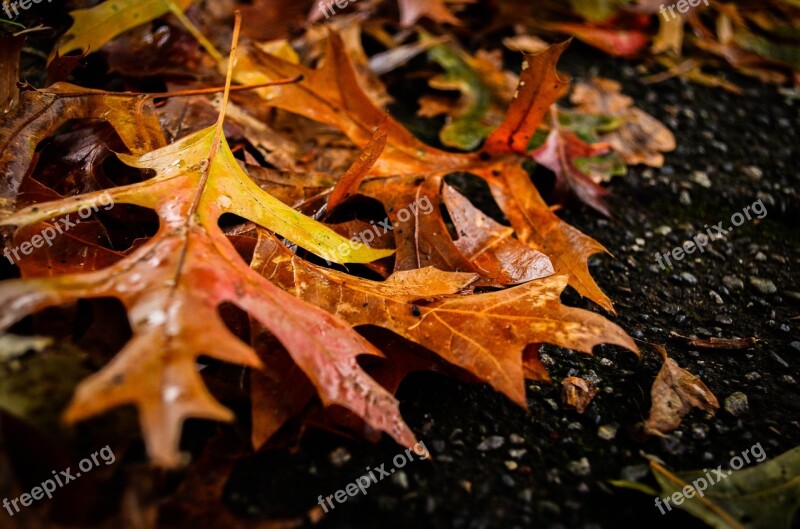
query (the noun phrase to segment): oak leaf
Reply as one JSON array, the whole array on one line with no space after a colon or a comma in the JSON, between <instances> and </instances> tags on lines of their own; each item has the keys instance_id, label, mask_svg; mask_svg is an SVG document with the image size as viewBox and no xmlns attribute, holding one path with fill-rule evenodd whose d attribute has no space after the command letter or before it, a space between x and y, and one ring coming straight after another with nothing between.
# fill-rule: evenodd
<instances>
[{"instance_id":1,"label":"oak leaf","mask_svg":"<svg viewBox=\"0 0 800 529\"><path fill-rule=\"evenodd\" d=\"M568 274L571 286L609 311L614 311L610 301L588 272L587 257L606 250L600 244L558 219L541 197L521 164L528 156L527 145L553 102L566 92L567 81L556 74L555 64L568 43L554 45L540 55L526 55L517 96L512 102L503 124L490 135L481 153L460 154L441 151L423 143L391 117L386 121L387 138L385 150L362 185L360 193L383 202L394 229L397 251L395 272L431 266L450 271L475 271L456 248L438 211L443 178L453 172L469 172L485 180L499 206L509 219L520 241L550 258L557 273ZM324 61L317 70L287 62L251 46L236 68L237 79L250 84L303 75L302 82L262 90L261 94L267 104L332 126L342 131L353 143L362 148L369 143L372 134L384 118L385 112L377 108L359 86L341 39L332 31ZM429 201L433 212L399 223L396 213L421 200Z\"/></svg>"},{"instance_id":2,"label":"oak leaf","mask_svg":"<svg viewBox=\"0 0 800 529\"><path fill-rule=\"evenodd\" d=\"M260 190L240 168L222 134L222 113L216 126L196 132L172 144L141 155L118 155L127 165L155 171L157 176L137 184L105 190L117 204L132 204L155 210L161 220L161 228L152 239L107 269L31 280L12 280L0 284L0 297L7 308L0 319L3 328L40 309L83 298L116 297L127 307L134 337L104 369L80 385L66 415L69 421L81 420L120 405L133 404L138 407L148 451L157 463L176 465L181 423L190 416L230 421L232 414L213 399L199 376L195 362L201 354L227 362L257 367L261 364L253 350L230 333L218 314L218 307L228 301L250 313L285 344L296 362L319 388L324 401L350 408L376 429L386 431L402 444L412 445L414 437L401 421L395 399L359 369L354 358L360 354L381 354L343 322L289 295L252 271L241 259L217 224L222 213L233 213L275 231L302 247L331 257L338 262L367 262L392 253L364 248L351 252L348 260L338 250L345 239ZM94 204L102 193L97 192L28 207L1 221L2 225L22 226L69 214Z\"/></svg>"},{"instance_id":3,"label":"oak leaf","mask_svg":"<svg viewBox=\"0 0 800 529\"><path fill-rule=\"evenodd\" d=\"M314 265L293 255L272 236L263 234L251 265L260 273L296 296L324 309L353 326L372 325L382 327L429 349L449 363L462 368L506 395L521 406L525 406L525 395L522 353L526 345L547 342L589 353L597 343L613 343L635 351L637 347L624 331L601 316L587 311L562 305L559 297L567 283L566 276L550 276L500 291L468 295L462 293L479 279L475 274L444 272L431 267L397 273L384 282L376 282Z\"/></svg>"},{"instance_id":4,"label":"oak leaf","mask_svg":"<svg viewBox=\"0 0 800 529\"><path fill-rule=\"evenodd\" d=\"M571 102L584 112L618 117L623 121L620 128L602 135L601 140L608 143L623 159L627 165L645 164L654 167L661 167L664 163L664 152L673 151L676 147L676 141L672 132L656 119L633 105L633 100L629 97L621 94L621 84L610 79L594 78L590 84L584 83L577 84L571 96Z\"/></svg>"}]
</instances>

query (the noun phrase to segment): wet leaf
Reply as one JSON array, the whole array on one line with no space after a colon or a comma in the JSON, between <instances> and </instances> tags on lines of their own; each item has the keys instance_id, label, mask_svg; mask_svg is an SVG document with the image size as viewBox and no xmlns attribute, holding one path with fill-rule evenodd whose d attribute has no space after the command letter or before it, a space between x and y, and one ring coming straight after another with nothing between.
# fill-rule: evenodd
<instances>
[{"instance_id":1,"label":"wet leaf","mask_svg":"<svg viewBox=\"0 0 800 529\"><path fill-rule=\"evenodd\" d=\"M662 367L651 389L651 397L652 403L649 416L644 423L644 433L652 435L663 436L677 428L686 414L693 408L698 408L713 414L719 407L719 403L713 394L698 377L679 367L677 363L666 355L666 350L658 346L664 362Z\"/></svg>"},{"instance_id":2,"label":"wet leaf","mask_svg":"<svg viewBox=\"0 0 800 529\"><path fill-rule=\"evenodd\" d=\"M767 454L758 442L759 453L752 448L747 456L750 461L744 461L742 455L735 456L744 464L761 462L754 466L741 469L723 471L724 479L717 473L706 470L673 473L655 461L650 462L651 469L662 489L660 494L663 499L676 493L683 494L685 499L679 507L716 529L766 529L791 528L794 514L800 505L800 446L764 462Z\"/></svg>"},{"instance_id":3,"label":"wet leaf","mask_svg":"<svg viewBox=\"0 0 800 529\"><path fill-rule=\"evenodd\" d=\"M594 345L602 342L620 345L633 351L637 350L631 339L618 327L599 315L579 309L562 306L559 297L567 282L566 276L551 276L497 292L468 295L460 294L478 279L474 274L450 273L428 268L396 273L386 281L379 283L313 265L291 254L271 236L263 236L253 262L254 268L289 292L327 311L354 326L378 325L429 349L448 362L465 369L521 405L525 405L522 353L526 345L547 342L589 353Z\"/></svg>"},{"instance_id":4,"label":"wet leaf","mask_svg":"<svg viewBox=\"0 0 800 529\"><path fill-rule=\"evenodd\" d=\"M69 13L73 18L73 24L70 29L63 37L63 42L58 48L58 53L62 56L74 51L89 52L99 51L102 46L118 35L166 14L174 10L184 10L196 0L108 0L88 9L79 9Z\"/></svg>"},{"instance_id":5,"label":"wet leaf","mask_svg":"<svg viewBox=\"0 0 800 529\"><path fill-rule=\"evenodd\" d=\"M570 194L574 195L581 201L607 216L611 215L602 197L608 193L594 181L595 180L578 165L578 160L597 156L607 153L610 148L605 144L587 144L572 132L561 129L557 123L550 132L544 145L532 153L532 158L555 173L556 177L556 188L554 192L562 199ZM605 180L602 175L597 180ZM588 169L592 166L583 165Z\"/></svg>"},{"instance_id":6,"label":"wet leaf","mask_svg":"<svg viewBox=\"0 0 800 529\"><path fill-rule=\"evenodd\" d=\"M248 268L219 228L218 219L224 213L232 213L273 230L309 250L322 253L341 263L346 260L367 262L392 253L364 248L352 252L348 259L338 251L345 239L262 191L241 170L222 133L223 113L216 125L189 135L177 142L142 155L118 155L128 166L155 171L156 176L144 182L105 190L116 204L132 204L155 210L162 222L159 232L146 243L108 269L41 279L8 281L0 284L0 298L7 307L0 321L3 328L40 309L83 298L116 297L126 304L134 337L104 369L81 384L67 413L68 421L77 421L129 403L138 408L148 451L155 461L168 467L178 463L177 451L182 422L191 417L230 421L232 414L212 398L197 372L195 362L202 354L229 363L260 366L255 352L232 335L218 315L218 306L229 301L253 315L287 346L294 359L319 386L324 401L351 407L374 427L391 433L400 443L413 445L413 434L401 424L396 401L356 367L356 354L381 354L340 321L288 295ZM73 213L98 202L100 191L26 208L3 220L1 224L22 226ZM324 370L333 366L348 376L338 383L329 382Z\"/></svg>"},{"instance_id":7,"label":"wet leaf","mask_svg":"<svg viewBox=\"0 0 800 529\"><path fill-rule=\"evenodd\" d=\"M593 383L579 377L568 377L562 380L562 400L564 404L575 409L581 415L597 393L597 391Z\"/></svg>"}]
</instances>

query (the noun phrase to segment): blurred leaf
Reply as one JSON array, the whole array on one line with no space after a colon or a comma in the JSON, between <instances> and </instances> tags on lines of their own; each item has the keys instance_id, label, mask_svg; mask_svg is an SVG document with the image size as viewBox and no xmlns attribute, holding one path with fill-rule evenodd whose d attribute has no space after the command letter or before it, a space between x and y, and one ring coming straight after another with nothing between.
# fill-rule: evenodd
<instances>
[{"instance_id":1,"label":"blurred leaf","mask_svg":"<svg viewBox=\"0 0 800 529\"><path fill-rule=\"evenodd\" d=\"M682 492L685 500L679 507L716 529L790 529L794 512L800 507L800 447L796 447L770 460L749 468L723 471L724 479L706 470L672 473L655 461L651 461L651 468L662 489L661 497L665 498L688 487L698 492L691 497ZM719 480L711 484L703 491L696 489L699 478L709 482L709 474ZM766 455L762 448L760 453Z\"/></svg>"}]
</instances>

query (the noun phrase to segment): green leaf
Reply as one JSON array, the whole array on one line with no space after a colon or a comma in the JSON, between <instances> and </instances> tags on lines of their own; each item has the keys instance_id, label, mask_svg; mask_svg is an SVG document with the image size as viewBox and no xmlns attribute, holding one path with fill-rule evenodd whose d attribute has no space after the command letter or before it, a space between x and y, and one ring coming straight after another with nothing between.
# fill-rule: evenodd
<instances>
[{"instance_id":1,"label":"green leaf","mask_svg":"<svg viewBox=\"0 0 800 529\"><path fill-rule=\"evenodd\" d=\"M655 462L651 462L651 468L662 490L661 497L666 503L668 497L688 487L693 489L692 482L700 492L702 481L715 480L702 490L702 495L694 494L691 498L681 492L685 499L679 507L717 529L777 529L790 527L793 514L800 505L800 446L768 461L755 466L735 471L723 470L724 480L712 471L691 471L674 474Z\"/></svg>"},{"instance_id":2,"label":"green leaf","mask_svg":"<svg viewBox=\"0 0 800 529\"><path fill-rule=\"evenodd\" d=\"M628 0L571 0L571 5L574 11L588 21L603 21L615 15L620 11L622 7L629 3Z\"/></svg>"},{"instance_id":3,"label":"green leaf","mask_svg":"<svg viewBox=\"0 0 800 529\"><path fill-rule=\"evenodd\" d=\"M435 88L458 90L462 94L463 110L440 130L440 139L444 145L468 151L477 148L494 128L483 121L491 105L491 92L482 81L477 73L458 52L450 46L442 44L432 47L428 53L429 59L437 63L445 70L446 73L431 80L431 85Z\"/></svg>"},{"instance_id":4,"label":"green leaf","mask_svg":"<svg viewBox=\"0 0 800 529\"><path fill-rule=\"evenodd\" d=\"M190 6L195 0L109 0L89 9L80 9L70 12L75 22L64 36L64 42L59 46L58 51L61 56L77 50L85 53L98 51L104 45L117 36L129 30L153 20L177 9L184 10Z\"/></svg>"}]
</instances>

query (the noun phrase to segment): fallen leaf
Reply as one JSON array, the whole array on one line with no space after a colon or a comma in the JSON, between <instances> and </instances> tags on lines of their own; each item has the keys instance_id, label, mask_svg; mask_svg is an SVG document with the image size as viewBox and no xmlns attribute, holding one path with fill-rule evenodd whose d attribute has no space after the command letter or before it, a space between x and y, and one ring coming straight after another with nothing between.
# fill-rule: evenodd
<instances>
[{"instance_id":1,"label":"fallen leaf","mask_svg":"<svg viewBox=\"0 0 800 529\"><path fill-rule=\"evenodd\" d=\"M184 10L196 0L108 0L88 9L80 9L69 12L73 19L73 24L62 38L62 43L58 48L58 52L62 57L74 51L89 52L96 52L116 36L175 10Z\"/></svg>"},{"instance_id":2,"label":"fallen leaf","mask_svg":"<svg viewBox=\"0 0 800 529\"><path fill-rule=\"evenodd\" d=\"M666 351L661 346L656 346L663 359L663 365L651 389L651 397L652 403L649 416L644 423L644 433L651 435L663 436L679 427L683 417L692 409L696 407L713 414L719 407L717 399L699 378L679 367L675 361L668 357Z\"/></svg>"},{"instance_id":3,"label":"fallen leaf","mask_svg":"<svg viewBox=\"0 0 800 529\"><path fill-rule=\"evenodd\" d=\"M445 0L398 0L401 16L401 25L405 27L413 26L416 22L425 17L442 24L460 25L460 21L450 12L446 5Z\"/></svg>"},{"instance_id":4,"label":"fallen leaf","mask_svg":"<svg viewBox=\"0 0 800 529\"><path fill-rule=\"evenodd\" d=\"M337 183L331 192L328 199L327 206L328 212L332 212L336 207L356 193L361 183L369 171L380 156L385 148L387 139L386 122L386 117L379 126L357 160Z\"/></svg>"},{"instance_id":5,"label":"fallen leaf","mask_svg":"<svg viewBox=\"0 0 800 529\"><path fill-rule=\"evenodd\" d=\"M0 125L2 136L0 140L0 200L0 217L13 213L14 199L18 193L20 184L31 163L37 145L44 139L70 120L94 118L106 120L115 130L128 150L134 154L143 154L166 144L150 95L119 94L87 89L64 83L58 83L46 89L24 92L18 105L6 114Z\"/></svg>"},{"instance_id":6,"label":"fallen leaf","mask_svg":"<svg viewBox=\"0 0 800 529\"><path fill-rule=\"evenodd\" d=\"M179 463L177 452L182 422L191 417L230 420L233 414L213 399L196 371L196 359L202 355L237 364L260 366L256 353L231 334L219 317L218 306L228 301L249 312L285 344L297 363L318 387L324 402L350 407L376 429L387 431L401 444L413 445L414 435L402 424L395 399L356 367L357 354L381 354L341 321L290 296L254 272L242 261L219 227L218 220L223 213L232 213L274 230L304 248L324 254L339 262L347 260L368 262L391 253L361 248L345 258L337 248L346 241L333 231L304 216L261 190L242 172L222 133L223 112L216 125L188 136L175 143L141 155L118 155L127 165L155 171L156 176L141 183L105 190L116 204L128 203L155 210L162 222L159 233L135 251L106 270L41 279L8 281L0 284L0 297L7 308L0 320L3 329L36 310L82 298L117 297L127 307L134 336L109 365L80 385L65 417L73 423L127 403L138 407L148 452L157 463L170 467ZM3 220L2 225L25 225L78 211L99 199L100 191L26 208Z\"/></svg>"},{"instance_id":7,"label":"fallen leaf","mask_svg":"<svg viewBox=\"0 0 800 529\"><path fill-rule=\"evenodd\" d=\"M544 145L532 153L532 157L538 163L550 169L556 176L555 192L557 199L563 199L571 194L575 196L582 202L592 207L606 216L610 216L610 212L602 197L609 193L595 182L591 176L582 170L577 163L577 159L594 157L607 153L610 148L605 144L587 144L575 134L566 130L562 130L556 119L553 126Z\"/></svg>"},{"instance_id":8,"label":"fallen leaf","mask_svg":"<svg viewBox=\"0 0 800 529\"><path fill-rule=\"evenodd\" d=\"M676 147L675 138L671 131L653 117L633 105L633 99L621 94L621 85L615 81L596 77L591 84L578 83L570 99L583 112L620 117L622 124L618 130L601 135L601 140L610 144L614 151L618 153L628 165L644 164L654 167L661 167L664 163L663 153L673 151Z\"/></svg>"},{"instance_id":9,"label":"fallen leaf","mask_svg":"<svg viewBox=\"0 0 800 529\"><path fill-rule=\"evenodd\" d=\"M758 442L759 455L752 448L747 456L753 455L754 460L745 462L742 455L735 456L742 460L742 464L759 462L756 466L735 470L722 471L723 480L716 474L703 470L672 473L654 460L649 464L661 488L661 497L665 499L678 492L684 495L684 500L679 507L715 529L790 529L796 511L800 505L800 446L764 462L767 454ZM682 492L687 488L696 492L690 496ZM699 486L705 483L705 488Z\"/></svg>"},{"instance_id":10,"label":"fallen leaf","mask_svg":"<svg viewBox=\"0 0 800 529\"><path fill-rule=\"evenodd\" d=\"M564 404L573 408L581 415L598 392L593 383L579 377L572 376L562 380L562 400Z\"/></svg>"},{"instance_id":11,"label":"fallen leaf","mask_svg":"<svg viewBox=\"0 0 800 529\"><path fill-rule=\"evenodd\" d=\"M495 280L502 284L518 284L553 275L554 270L549 258L542 253L533 249L514 238L514 230L498 223L473 206L469 200L446 183L443 194L445 203L458 235L455 245L465 258L484 276Z\"/></svg>"},{"instance_id":12,"label":"fallen leaf","mask_svg":"<svg viewBox=\"0 0 800 529\"><path fill-rule=\"evenodd\" d=\"M617 27L602 27L585 24L559 22L546 24L549 29L575 35L580 40L613 56L626 57L630 58L639 54L649 43L650 37L642 31L634 29L628 30Z\"/></svg>"},{"instance_id":13,"label":"fallen leaf","mask_svg":"<svg viewBox=\"0 0 800 529\"><path fill-rule=\"evenodd\" d=\"M674 339L682 342L689 346L706 349L721 349L730 350L749 349L755 346L759 342L755 337L739 338L726 338L710 337L706 339L694 338L682 336L671 331L670 337Z\"/></svg>"},{"instance_id":14,"label":"fallen leaf","mask_svg":"<svg viewBox=\"0 0 800 529\"><path fill-rule=\"evenodd\" d=\"M396 273L382 284L311 264L291 254L271 236L263 234L254 258L253 267L282 288L346 321L352 326L367 325L380 326L429 349L448 362L462 368L524 407L525 396L522 354L526 345L547 342L589 353L593 346L601 342L617 344L636 352L636 346L623 331L601 316L587 311L563 306L558 299L567 282L566 276L552 276L500 291L466 296L459 293L478 280L475 274L450 273L428 268Z\"/></svg>"},{"instance_id":15,"label":"fallen leaf","mask_svg":"<svg viewBox=\"0 0 800 529\"><path fill-rule=\"evenodd\" d=\"M534 55L524 54L519 87L509 108L505 119L501 125L488 136L484 149L488 152L515 152L525 154L529 143L544 117L549 111L551 104L566 93L571 78L560 78L555 66L559 58L570 42L568 41L553 45L543 52Z\"/></svg>"}]
</instances>

